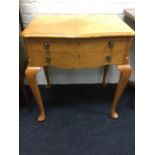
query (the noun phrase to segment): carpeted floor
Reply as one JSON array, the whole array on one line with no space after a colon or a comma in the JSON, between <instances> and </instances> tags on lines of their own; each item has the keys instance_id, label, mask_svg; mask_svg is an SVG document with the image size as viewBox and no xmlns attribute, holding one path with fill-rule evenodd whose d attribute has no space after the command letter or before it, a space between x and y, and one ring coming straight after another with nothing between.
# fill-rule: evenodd
<instances>
[{"instance_id":1,"label":"carpeted floor","mask_svg":"<svg viewBox=\"0 0 155 155\"><path fill-rule=\"evenodd\" d=\"M103 86L98 84L96 85L54 85L49 89L45 88L45 86L40 86L42 97L45 103L46 112L47 114L46 121L41 123L37 122L36 119L38 113L38 109L36 108L34 99L31 92L30 92L29 96L33 105L33 112L29 113L26 107L20 102L20 120L19 124L20 138L20 155L134 155L135 149L135 138L134 134L135 122L134 107L133 109L134 101L134 89L128 86L125 91L121 99L118 107L118 111L120 116L119 119L115 120L111 119L109 115L112 100L117 85L108 85L105 87L101 87Z\"/></svg>"}]
</instances>

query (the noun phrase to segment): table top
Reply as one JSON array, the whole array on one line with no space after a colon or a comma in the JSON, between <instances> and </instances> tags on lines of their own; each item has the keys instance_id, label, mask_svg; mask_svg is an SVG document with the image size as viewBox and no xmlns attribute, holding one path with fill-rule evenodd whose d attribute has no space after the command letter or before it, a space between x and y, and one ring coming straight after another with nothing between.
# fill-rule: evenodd
<instances>
[{"instance_id":1,"label":"table top","mask_svg":"<svg viewBox=\"0 0 155 155\"><path fill-rule=\"evenodd\" d=\"M134 31L124 22L117 16L115 15L38 15L33 19L21 34L24 38L35 37L57 38L86 38L101 37L122 36L134 36Z\"/></svg>"}]
</instances>

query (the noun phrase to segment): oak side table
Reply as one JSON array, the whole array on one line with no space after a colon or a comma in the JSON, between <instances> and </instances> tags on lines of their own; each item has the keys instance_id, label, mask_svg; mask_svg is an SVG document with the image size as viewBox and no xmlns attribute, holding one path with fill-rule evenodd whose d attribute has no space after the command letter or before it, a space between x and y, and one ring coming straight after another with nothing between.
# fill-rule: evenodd
<instances>
[{"instance_id":1,"label":"oak side table","mask_svg":"<svg viewBox=\"0 0 155 155\"><path fill-rule=\"evenodd\" d=\"M89 68L93 68L101 66L117 65L117 67L120 72L120 78L115 94L112 104L111 113L112 118L118 118L118 114L116 110L117 105L127 83L132 71L131 67L128 62L128 56L134 35L134 31L118 17L114 15L39 15L34 18L21 34L23 36L25 44L27 48L28 54L28 65L26 71L26 76L35 98L39 109L38 121L44 121L46 116L45 115L44 106L36 79L36 75L39 70L43 67L47 81L49 87L50 86L47 68L49 66L54 66L67 69L74 68L74 69ZM107 74L106 68L104 72L103 82L104 84Z\"/></svg>"}]
</instances>

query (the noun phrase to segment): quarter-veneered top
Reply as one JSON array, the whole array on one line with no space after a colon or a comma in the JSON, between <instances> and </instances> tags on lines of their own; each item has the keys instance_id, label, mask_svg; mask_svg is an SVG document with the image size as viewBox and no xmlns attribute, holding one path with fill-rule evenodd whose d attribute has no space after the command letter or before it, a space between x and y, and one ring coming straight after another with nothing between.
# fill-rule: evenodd
<instances>
[{"instance_id":1,"label":"quarter-veneered top","mask_svg":"<svg viewBox=\"0 0 155 155\"><path fill-rule=\"evenodd\" d=\"M134 36L134 31L124 22L117 16L115 15L39 15L34 18L25 29L21 34L24 38L32 37L36 37L57 38L83 38L100 37L121 36Z\"/></svg>"}]
</instances>

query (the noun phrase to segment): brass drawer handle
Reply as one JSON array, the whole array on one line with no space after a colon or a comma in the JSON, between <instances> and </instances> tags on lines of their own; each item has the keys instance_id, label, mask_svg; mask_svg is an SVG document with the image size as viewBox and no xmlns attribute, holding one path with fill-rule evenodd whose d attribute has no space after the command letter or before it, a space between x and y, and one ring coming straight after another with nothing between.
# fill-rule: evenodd
<instances>
[{"instance_id":1,"label":"brass drawer handle","mask_svg":"<svg viewBox=\"0 0 155 155\"><path fill-rule=\"evenodd\" d=\"M51 59L50 55L49 46L50 46L48 42L44 42L43 45L45 49L45 60L48 65L51 61Z\"/></svg>"},{"instance_id":2,"label":"brass drawer handle","mask_svg":"<svg viewBox=\"0 0 155 155\"><path fill-rule=\"evenodd\" d=\"M105 58L107 62L111 62L112 60L112 56L111 55L107 55L109 56L105 56L107 57Z\"/></svg>"},{"instance_id":3,"label":"brass drawer handle","mask_svg":"<svg viewBox=\"0 0 155 155\"><path fill-rule=\"evenodd\" d=\"M43 45L45 49L48 49L49 47L49 43L48 42L44 42Z\"/></svg>"},{"instance_id":4,"label":"brass drawer handle","mask_svg":"<svg viewBox=\"0 0 155 155\"><path fill-rule=\"evenodd\" d=\"M108 44L108 46L110 49L114 47L114 45L113 41L109 41Z\"/></svg>"}]
</instances>

